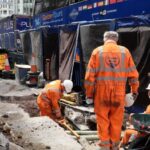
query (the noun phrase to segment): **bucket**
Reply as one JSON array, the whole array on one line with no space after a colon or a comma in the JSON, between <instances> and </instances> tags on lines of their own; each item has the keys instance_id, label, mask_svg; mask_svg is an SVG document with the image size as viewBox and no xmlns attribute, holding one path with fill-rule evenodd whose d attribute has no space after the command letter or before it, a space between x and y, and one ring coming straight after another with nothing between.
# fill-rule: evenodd
<instances>
[{"instance_id":1,"label":"bucket","mask_svg":"<svg viewBox=\"0 0 150 150\"><path fill-rule=\"evenodd\" d=\"M15 64L15 78L18 83L24 84L26 80L28 71L30 70L31 66L22 64Z\"/></svg>"}]
</instances>

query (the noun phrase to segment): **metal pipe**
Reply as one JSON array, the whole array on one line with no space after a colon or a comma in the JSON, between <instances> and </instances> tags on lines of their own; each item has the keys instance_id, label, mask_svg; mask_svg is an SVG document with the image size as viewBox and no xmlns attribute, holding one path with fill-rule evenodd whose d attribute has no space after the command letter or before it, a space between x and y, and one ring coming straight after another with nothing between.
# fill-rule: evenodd
<instances>
[{"instance_id":1,"label":"metal pipe","mask_svg":"<svg viewBox=\"0 0 150 150\"><path fill-rule=\"evenodd\" d=\"M99 139L98 135L80 135L80 138L83 138L89 141L98 140L99 140ZM76 139L76 136L71 136L75 139Z\"/></svg>"},{"instance_id":2,"label":"metal pipe","mask_svg":"<svg viewBox=\"0 0 150 150\"><path fill-rule=\"evenodd\" d=\"M77 130L76 133L78 133L80 135L95 135L99 132L95 131L83 131ZM71 134L71 132L70 131L66 131L67 134Z\"/></svg>"}]
</instances>

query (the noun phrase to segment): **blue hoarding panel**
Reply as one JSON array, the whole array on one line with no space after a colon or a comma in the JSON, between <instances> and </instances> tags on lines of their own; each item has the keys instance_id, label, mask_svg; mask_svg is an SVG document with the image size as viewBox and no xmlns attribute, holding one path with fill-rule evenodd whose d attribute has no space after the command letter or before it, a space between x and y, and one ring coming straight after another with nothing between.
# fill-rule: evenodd
<instances>
[{"instance_id":1,"label":"blue hoarding panel","mask_svg":"<svg viewBox=\"0 0 150 150\"><path fill-rule=\"evenodd\" d=\"M30 19L29 17L24 18L26 17L17 17L16 20L16 30L21 30L19 31L30 29L30 22L31 24Z\"/></svg>"},{"instance_id":2,"label":"blue hoarding panel","mask_svg":"<svg viewBox=\"0 0 150 150\"><path fill-rule=\"evenodd\" d=\"M4 40L6 50L7 49L9 49L9 33L5 33L4 36Z\"/></svg>"},{"instance_id":3,"label":"blue hoarding panel","mask_svg":"<svg viewBox=\"0 0 150 150\"><path fill-rule=\"evenodd\" d=\"M15 49L15 39L14 32L10 32L12 33L9 33L9 39L10 45L10 49Z\"/></svg>"},{"instance_id":4,"label":"blue hoarding panel","mask_svg":"<svg viewBox=\"0 0 150 150\"><path fill-rule=\"evenodd\" d=\"M113 4L109 4L107 0L88 0L90 1L86 1L78 3L58 9L44 13L41 14L34 17L33 20L33 28L40 27L38 26L53 25L51 26L56 25L69 24L73 22L78 22L82 21L83 22L90 21L94 21L106 19L111 19L115 18L128 17L134 15L142 15L149 14L150 12L150 2L147 0L120 0L117 2ZM136 2L136 7L135 5Z\"/></svg>"}]
</instances>

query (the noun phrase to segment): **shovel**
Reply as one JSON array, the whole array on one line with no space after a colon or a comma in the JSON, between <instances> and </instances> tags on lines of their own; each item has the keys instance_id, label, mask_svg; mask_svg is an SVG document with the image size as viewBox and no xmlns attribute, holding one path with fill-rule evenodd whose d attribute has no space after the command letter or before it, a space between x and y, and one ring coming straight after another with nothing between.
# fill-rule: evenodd
<instances>
[{"instance_id":1,"label":"shovel","mask_svg":"<svg viewBox=\"0 0 150 150\"><path fill-rule=\"evenodd\" d=\"M77 140L81 139L80 138L80 135L75 132L70 126L65 123L67 122L63 122L62 125L67 129L74 135L76 136Z\"/></svg>"},{"instance_id":2,"label":"shovel","mask_svg":"<svg viewBox=\"0 0 150 150\"><path fill-rule=\"evenodd\" d=\"M68 125L67 125L65 121L63 122L60 123L60 124L70 131L74 136L75 134L75 136L80 144L83 146L84 150L94 150L94 147L90 145L89 145L88 141L84 138L82 137L78 134Z\"/></svg>"}]
</instances>

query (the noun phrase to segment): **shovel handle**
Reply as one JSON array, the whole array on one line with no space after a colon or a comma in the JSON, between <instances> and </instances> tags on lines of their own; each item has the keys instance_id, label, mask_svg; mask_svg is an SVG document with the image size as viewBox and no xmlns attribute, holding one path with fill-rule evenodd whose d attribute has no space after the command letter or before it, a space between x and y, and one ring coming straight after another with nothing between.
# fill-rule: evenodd
<instances>
[{"instance_id":1,"label":"shovel handle","mask_svg":"<svg viewBox=\"0 0 150 150\"><path fill-rule=\"evenodd\" d=\"M63 127L66 127L72 134L76 136L77 139L80 139L80 136L69 126L65 123L61 124L65 126Z\"/></svg>"}]
</instances>

